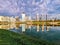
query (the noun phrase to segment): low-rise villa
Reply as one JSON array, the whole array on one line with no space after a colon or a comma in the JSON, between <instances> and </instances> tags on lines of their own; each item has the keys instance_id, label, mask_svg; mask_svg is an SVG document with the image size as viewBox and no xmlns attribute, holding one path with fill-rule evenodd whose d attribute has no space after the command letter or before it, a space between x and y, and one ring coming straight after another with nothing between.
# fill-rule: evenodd
<instances>
[{"instance_id":1,"label":"low-rise villa","mask_svg":"<svg viewBox=\"0 0 60 45\"><path fill-rule=\"evenodd\" d=\"M13 23L17 20L15 18L7 16L0 16L0 24L5 24L9 23Z\"/></svg>"}]
</instances>

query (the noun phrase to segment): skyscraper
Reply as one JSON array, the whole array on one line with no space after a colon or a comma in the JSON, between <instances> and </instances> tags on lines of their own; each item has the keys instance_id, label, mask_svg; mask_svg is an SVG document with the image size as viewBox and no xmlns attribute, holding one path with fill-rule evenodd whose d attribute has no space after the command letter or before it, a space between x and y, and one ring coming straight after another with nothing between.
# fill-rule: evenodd
<instances>
[{"instance_id":1,"label":"skyscraper","mask_svg":"<svg viewBox=\"0 0 60 45\"><path fill-rule=\"evenodd\" d=\"M31 16L29 16L29 20L31 21Z\"/></svg>"},{"instance_id":2,"label":"skyscraper","mask_svg":"<svg viewBox=\"0 0 60 45\"><path fill-rule=\"evenodd\" d=\"M39 14L37 13L36 17L36 21L39 21Z\"/></svg>"},{"instance_id":3,"label":"skyscraper","mask_svg":"<svg viewBox=\"0 0 60 45\"><path fill-rule=\"evenodd\" d=\"M22 16L22 22L26 21L25 20L25 13L23 11Z\"/></svg>"}]
</instances>

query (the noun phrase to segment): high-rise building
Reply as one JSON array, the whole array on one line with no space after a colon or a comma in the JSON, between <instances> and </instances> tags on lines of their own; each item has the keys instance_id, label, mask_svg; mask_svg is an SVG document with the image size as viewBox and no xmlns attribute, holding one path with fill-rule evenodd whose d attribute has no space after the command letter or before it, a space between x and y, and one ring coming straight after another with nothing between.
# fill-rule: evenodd
<instances>
[{"instance_id":1,"label":"high-rise building","mask_svg":"<svg viewBox=\"0 0 60 45\"><path fill-rule=\"evenodd\" d=\"M29 16L29 20L31 20L31 16Z\"/></svg>"},{"instance_id":2,"label":"high-rise building","mask_svg":"<svg viewBox=\"0 0 60 45\"><path fill-rule=\"evenodd\" d=\"M37 13L36 17L36 21L39 21L39 14Z\"/></svg>"},{"instance_id":3,"label":"high-rise building","mask_svg":"<svg viewBox=\"0 0 60 45\"><path fill-rule=\"evenodd\" d=\"M28 21L29 19L29 17L27 16L25 16L25 21Z\"/></svg>"},{"instance_id":4,"label":"high-rise building","mask_svg":"<svg viewBox=\"0 0 60 45\"><path fill-rule=\"evenodd\" d=\"M23 11L22 16L22 20L24 23L25 19L25 13Z\"/></svg>"}]
</instances>

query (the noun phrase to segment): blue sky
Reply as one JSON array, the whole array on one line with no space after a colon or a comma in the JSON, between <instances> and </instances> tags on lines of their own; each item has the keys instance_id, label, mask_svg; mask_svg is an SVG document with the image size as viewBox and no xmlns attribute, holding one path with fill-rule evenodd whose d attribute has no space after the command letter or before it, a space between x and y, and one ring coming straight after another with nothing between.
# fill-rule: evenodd
<instances>
[{"instance_id":1,"label":"blue sky","mask_svg":"<svg viewBox=\"0 0 60 45\"><path fill-rule=\"evenodd\" d=\"M59 13L60 15L60 0L0 0L0 15L11 16L20 16L22 12L24 12L28 15L35 16L36 14L37 13L45 15L46 14L51 15L58 16Z\"/></svg>"}]
</instances>

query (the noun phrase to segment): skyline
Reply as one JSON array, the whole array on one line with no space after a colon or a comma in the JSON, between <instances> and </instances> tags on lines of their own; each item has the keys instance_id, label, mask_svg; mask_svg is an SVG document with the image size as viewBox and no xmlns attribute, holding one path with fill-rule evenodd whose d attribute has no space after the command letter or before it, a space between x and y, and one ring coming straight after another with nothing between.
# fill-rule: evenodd
<instances>
[{"instance_id":1,"label":"skyline","mask_svg":"<svg viewBox=\"0 0 60 45\"><path fill-rule=\"evenodd\" d=\"M0 0L0 15L7 16L20 16L22 12L24 12L28 15L35 16L37 12L40 16L42 14L43 15L48 14L49 17L49 15L53 17L53 16L57 17L56 16L60 17L59 13L60 15L60 1L58 0Z\"/></svg>"}]
</instances>

